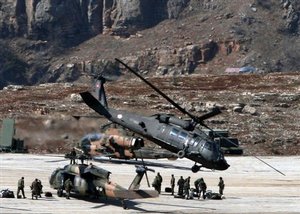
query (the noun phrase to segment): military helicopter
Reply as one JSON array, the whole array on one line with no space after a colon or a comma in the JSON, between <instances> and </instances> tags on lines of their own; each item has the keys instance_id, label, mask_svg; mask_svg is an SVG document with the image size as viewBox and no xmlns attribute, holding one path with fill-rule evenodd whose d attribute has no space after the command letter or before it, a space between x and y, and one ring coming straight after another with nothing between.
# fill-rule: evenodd
<instances>
[{"instance_id":1,"label":"military helicopter","mask_svg":"<svg viewBox=\"0 0 300 214\"><path fill-rule=\"evenodd\" d=\"M150 116L144 116L129 112L109 108L107 102L104 88L105 78L103 77L99 78L100 84L99 97L98 101L90 92L82 92L80 94L86 104L95 111L109 120L114 123L121 125L166 149L177 154L179 158L185 157L195 162L191 169L195 173L199 171L201 167L218 170L226 170L229 166L219 145L211 138L199 128L200 125L209 128L204 123L205 120L221 113L221 111L217 108L199 117L193 115L181 107L165 94L141 76L135 71L120 60L115 59L151 87L175 107L184 114L189 116L191 120L184 120L170 114L160 113Z\"/></svg>"},{"instance_id":2,"label":"military helicopter","mask_svg":"<svg viewBox=\"0 0 300 214\"><path fill-rule=\"evenodd\" d=\"M75 149L90 158L100 159L96 157L107 157L111 159L121 159L125 160L134 159L152 159L167 158L171 160L177 159L177 155L167 150L159 148L145 147L144 139L140 137L136 137L129 134L123 129L112 126L106 127L112 124L106 124L105 131L98 133L93 133L85 135L80 141L80 144Z\"/></svg>"},{"instance_id":3,"label":"military helicopter","mask_svg":"<svg viewBox=\"0 0 300 214\"><path fill-rule=\"evenodd\" d=\"M62 198L63 194L64 188L64 183L69 177L72 182L73 186L71 191L74 195L79 196L86 196L99 198L103 197L108 198L112 198L120 200L124 209L127 209L124 199L132 199L151 198L158 197L158 192L155 190L143 190L139 189L142 178L146 174L147 181L149 185L149 183L146 171L155 171L143 166L136 166L136 175L133 180L128 189L125 188L112 181L109 179L111 172L99 167L93 165L79 164L69 164L62 168L58 168L52 172L49 181L51 188L57 189L57 195Z\"/></svg>"}]
</instances>

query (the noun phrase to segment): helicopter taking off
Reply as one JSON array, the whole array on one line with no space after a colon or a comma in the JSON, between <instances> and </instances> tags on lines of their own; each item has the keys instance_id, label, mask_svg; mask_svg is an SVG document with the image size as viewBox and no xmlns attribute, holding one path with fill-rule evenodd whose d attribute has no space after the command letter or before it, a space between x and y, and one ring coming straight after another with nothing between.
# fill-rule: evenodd
<instances>
[{"instance_id":1,"label":"helicopter taking off","mask_svg":"<svg viewBox=\"0 0 300 214\"><path fill-rule=\"evenodd\" d=\"M111 172L99 167L93 165L79 164L69 164L62 168L58 168L52 172L49 181L51 187L57 190L57 195L62 198L65 187L65 180L70 179L73 187L70 191L76 196L86 196L99 198L103 197L107 198L107 197L116 199L121 200L123 208L127 208L124 201L126 199L132 199L151 198L158 197L158 192L155 190L143 190L139 189L140 183L144 175L146 175L147 181L149 183L146 170L155 171L142 166L137 166L136 175L128 189L125 188L110 180L110 176Z\"/></svg>"},{"instance_id":2,"label":"helicopter taking off","mask_svg":"<svg viewBox=\"0 0 300 214\"><path fill-rule=\"evenodd\" d=\"M185 157L195 162L191 169L194 172L198 172L201 167L218 170L226 170L229 166L224 157L223 152L218 144L204 132L199 129L199 125L209 128L204 123L205 120L221 113L220 109L215 109L199 117L193 115L181 107L165 94L141 76L134 70L118 59L115 59L151 87L168 101L175 107L184 114L188 115L192 119L188 120L184 120L170 114L160 113L150 116L144 116L129 112L109 108L107 102L104 88L105 78L99 78L100 84L99 101L89 92L82 92L80 94L86 104L95 111L112 122L120 125L136 133L170 151L177 154L179 158Z\"/></svg>"}]
</instances>

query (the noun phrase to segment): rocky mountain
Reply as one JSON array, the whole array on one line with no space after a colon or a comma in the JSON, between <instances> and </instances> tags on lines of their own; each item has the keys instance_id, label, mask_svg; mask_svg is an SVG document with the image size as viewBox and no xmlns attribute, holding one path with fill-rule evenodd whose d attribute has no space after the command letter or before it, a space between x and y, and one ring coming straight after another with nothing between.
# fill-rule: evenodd
<instances>
[{"instance_id":1,"label":"rocky mountain","mask_svg":"<svg viewBox=\"0 0 300 214\"><path fill-rule=\"evenodd\" d=\"M126 109L144 114L163 112L178 114L176 110L131 75L116 62L114 58L119 58L140 72L187 110L198 116L217 105L224 113L206 122L210 127L228 129L233 136L239 138L246 155L299 155L300 77L300 0L126 0L0 0L0 89L0 119L7 117L16 119L17 136L24 139L31 152L64 152L76 144L85 133L98 131L99 119L75 121L71 115L92 113L89 108L78 99L78 92L92 89L93 76L101 74L112 77L123 75L117 82L108 84L109 102L112 107ZM249 74L238 74L240 70Z\"/></svg>"},{"instance_id":2,"label":"rocky mountain","mask_svg":"<svg viewBox=\"0 0 300 214\"><path fill-rule=\"evenodd\" d=\"M114 60L115 56L121 58L135 68L146 74L153 75L214 74L223 74L226 68L238 68L246 66L251 66L258 72L299 71L300 43L299 35L300 17L300 0L234 0L230 1L214 0L141 0L122 1L117 0L0 0L0 88L10 84L24 84L29 85L48 82L66 82L71 81L86 82L89 74L95 74L103 71L115 73L119 70L119 66Z\"/></svg>"}]
</instances>

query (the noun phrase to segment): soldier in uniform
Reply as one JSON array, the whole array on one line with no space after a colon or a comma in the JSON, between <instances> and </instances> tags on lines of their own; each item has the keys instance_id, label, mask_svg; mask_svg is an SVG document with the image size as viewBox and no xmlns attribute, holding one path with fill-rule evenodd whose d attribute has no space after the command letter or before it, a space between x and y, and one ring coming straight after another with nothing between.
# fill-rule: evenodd
<instances>
[{"instance_id":1,"label":"soldier in uniform","mask_svg":"<svg viewBox=\"0 0 300 214\"><path fill-rule=\"evenodd\" d=\"M73 186L72 182L70 178L69 178L65 181L64 185L66 192L66 199L70 199L70 192Z\"/></svg>"},{"instance_id":2,"label":"soldier in uniform","mask_svg":"<svg viewBox=\"0 0 300 214\"><path fill-rule=\"evenodd\" d=\"M185 179L184 184L184 197L187 199L189 199L189 195L190 185L190 175L189 177Z\"/></svg>"},{"instance_id":3,"label":"soldier in uniform","mask_svg":"<svg viewBox=\"0 0 300 214\"><path fill-rule=\"evenodd\" d=\"M41 196L42 198L41 193L44 193L42 192L43 184L42 186L41 180L38 179L37 186L38 184L39 192L38 190L39 195L38 195L41 199Z\"/></svg>"},{"instance_id":4,"label":"soldier in uniform","mask_svg":"<svg viewBox=\"0 0 300 214\"><path fill-rule=\"evenodd\" d=\"M184 195L183 194L183 192L184 180L182 176L180 176L180 178L177 183L178 187L178 193L176 193L180 196Z\"/></svg>"},{"instance_id":5,"label":"soldier in uniform","mask_svg":"<svg viewBox=\"0 0 300 214\"><path fill-rule=\"evenodd\" d=\"M152 184L152 186L156 189L154 190L158 191L159 195L161 192L161 188L162 180L163 180L159 172L158 172Z\"/></svg>"},{"instance_id":6,"label":"soldier in uniform","mask_svg":"<svg viewBox=\"0 0 300 214\"><path fill-rule=\"evenodd\" d=\"M70 164L75 164L76 155L77 155L75 150L74 147L70 153Z\"/></svg>"},{"instance_id":7,"label":"soldier in uniform","mask_svg":"<svg viewBox=\"0 0 300 214\"><path fill-rule=\"evenodd\" d=\"M194 184L196 193L199 194L199 190L200 192L199 188L199 184L203 178L197 178L199 179L195 180Z\"/></svg>"},{"instance_id":8,"label":"soldier in uniform","mask_svg":"<svg viewBox=\"0 0 300 214\"><path fill-rule=\"evenodd\" d=\"M203 199L204 199L207 197L205 196L207 187L206 183L205 183L203 178L202 177L198 185L199 187L199 191L198 200L201 196L201 192L202 194Z\"/></svg>"},{"instance_id":9,"label":"soldier in uniform","mask_svg":"<svg viewBox=\"0 0 300 214\"><path fill-rule=\"evenodd\" d=\"M26 199L24 192L24 177L20 177L22 178L18 180L18 184L17 195L18 198L22 196L19 196L19 192L21 191L24 199L25 197Z\"/></svg>"},{"instance_id":10,"label":"soldier in uniform","mask_svg":"<svg viewBox=\"0 0 300 214\"><path fill-rule=\"evenodd\" d=\"M35 196L37 200L37 198L40 194L40 187L38 183L38 179L36 178L32 183L30 187L31 187L32 193L32 200Z\"/></svg>"},{"instance_id":11,"label":"soldier in uniform","mask_svg":"<svg viewBox=\"0 0 300 214\"><path fill-rule=\"evenodd\" d=\"M223 194L224 188L225 186L224 181L222 177L221 178L220 176L218 185L219 187L219 192L222 196Z\"/></svg>"},{"instance_id":12,"label":"soldier in uniform","mask_svg":"<svg viewBox=\"0 0 300 214\"><path fill-rule=\"evenodd\" d=\"M175 178L173 174L172 173L170 182L171 190L172 195L174 195L175 179Z\"/></svg>"}]
</instances>

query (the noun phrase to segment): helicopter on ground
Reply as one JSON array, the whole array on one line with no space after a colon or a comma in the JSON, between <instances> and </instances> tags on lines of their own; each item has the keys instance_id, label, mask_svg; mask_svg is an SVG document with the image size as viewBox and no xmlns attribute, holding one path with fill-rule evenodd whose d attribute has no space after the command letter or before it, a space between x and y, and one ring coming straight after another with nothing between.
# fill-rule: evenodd
<instances>
[{"instance_id":1,"label":"helicopter on ground","mask_svg":"<svg viewBox=\"0 0 300 214\"><path fill-rule=\"evenodd\" d=\"M64 188L64 183L69 177L73 185L71 192L74 196L85 196L99 198L111 198L121 200L122 205L125 210L127 208L124 200L128 199L132 199L151 198L158 197L158 192L155 190L143 190L139 189L141 180L145 174L149 187L149 183L146 171L155 171L144 166L136 166L136 175L133 180L128 189L125 188L110 180L110 174L112 173L104 169L91 164L90 165L84 164L70 164L65 166L62 168L58 168L52 172L49 181L51 187L57 190L57 195L62 198L63 194Z\"/></svg>"},{"instance_id":2,"label":"helicopter on ground","mask_svg":"<svg viewBox=\"0 0 300 214\"><path fill-rule=\"evenodd\" d=\"M115 59L151 87L168 101L175 107L184 114L188 115L192 119L188 120L184 120L179 118L174 115L162 113L155 114L151 116L144 116L120 110L109 108L107 102L104 88L105 78L100 76L99 80L100 86L98 101L90 92L82 92L80 94L86 104L95 111L112 122L120 125L134 132L168 150L177 154L179 158L185 157L195 162L191 169L194 172L198 172L201 167L218 170L226 170L229 166L219 145L209 136L199 128L199 125L209 128L204 123L205 120L221 113L221 111L217 108L199 117L193 115L181 107L165 94L141 76L135 71L120 60Z\"/></svg>"}]
</instances>

